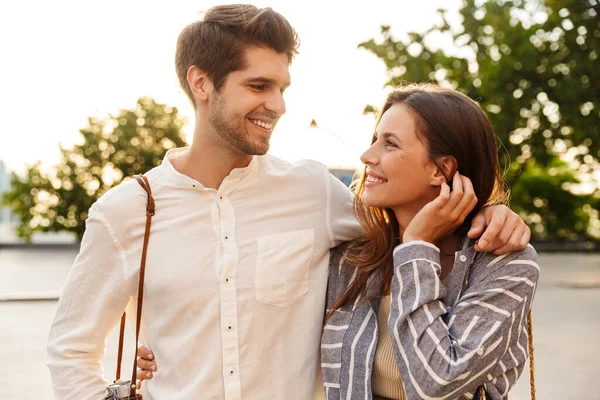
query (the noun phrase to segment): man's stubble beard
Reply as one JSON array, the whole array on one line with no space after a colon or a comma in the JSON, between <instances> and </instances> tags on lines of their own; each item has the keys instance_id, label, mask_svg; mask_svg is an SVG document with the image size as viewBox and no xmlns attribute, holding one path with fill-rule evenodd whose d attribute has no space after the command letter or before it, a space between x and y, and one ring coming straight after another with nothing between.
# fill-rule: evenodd
<instances>
[{"instance_id":1,"label":"man's stubble beard","mask_svg":"<svg viewBox=\"0 0 600 400\"><path fill-rule=\"evenodd\" d=\"M257 143L251 140L244 126L245 116L237 115L227 109L223 95L215 94L212 106L209 111L209 120L217 135L227 143L234 149L241 153L248 155L265 155L269 149L269 140Z\"/></svg>"}]
</instances>

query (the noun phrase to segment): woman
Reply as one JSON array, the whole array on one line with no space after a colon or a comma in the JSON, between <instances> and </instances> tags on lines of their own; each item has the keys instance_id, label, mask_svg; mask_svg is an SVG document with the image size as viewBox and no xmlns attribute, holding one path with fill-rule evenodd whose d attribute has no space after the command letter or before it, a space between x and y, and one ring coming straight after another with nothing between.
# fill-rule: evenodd
<instances>
[{"instance_id":1,"label":"woman","mask_svg":"<svg viewBox=\"0 0 600 400\"><path fill-rule=\"evenodd\" d=\"M331 257L326 316L321 348L323 379L328 399L382 398L393 399L443 398L447 399L472 398L481 386L490 399L504 399L522 371L527 357L526 319L536 287L539 271L536 251L531 247L502 256L478 252L477 244L465 236L472 218L484 205L501 202L505 197L499 169L496 142L490 123L478 105L459 92L430 85L412 85L391 91L381 111L372 145L360 158L367 167L356 186L355 210L365 231L364 238L335 248ZM477 197L462 195L472 189Z\"/></svg>"},{"instance_id":2,"label":"woman","mask_svg":"<svg viewBox=\"0 0 600 400\"><path fill-rule=\"evenodd\" d=\"M351 243L334 253L329 279L326 324L323 332L321 349L324 383L329 399L370 397L363 393L390 399L445 398L472 398L478 387L483 386L490 399L504 399L520 374L527 358L526 317L530 308L539 273L536 253L532 247L502 256L479 253L465 234L472 218L484 205L498 202L505 198L499 170L496 142L490 123L477 104L458 92L429 85L415 85L394 90L388 97L378 121L373 144L361 157L366 169L356 188L355 210L366 232L364 240ZM464 187L472 185L476 199L461 197ZM456 230L452 223L457 214L463 222Z\"/></svg>"}]
</instances>

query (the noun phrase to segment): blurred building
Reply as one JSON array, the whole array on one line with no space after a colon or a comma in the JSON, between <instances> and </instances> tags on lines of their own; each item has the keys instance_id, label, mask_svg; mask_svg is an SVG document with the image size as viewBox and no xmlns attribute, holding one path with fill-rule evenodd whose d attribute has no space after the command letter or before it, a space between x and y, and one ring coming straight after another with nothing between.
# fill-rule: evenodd
<instances>
[{"instance_id":1,"label":"blurred building","mask_svg":"<svg viewBox=\"0 0 600 400\"><path fill-rule=\"evenodd\" d=\"M5 242L12 242L15 238L14 229L13 229L16 224L16 217L11 213L9 208L4 206L0 203L0 243ZM11 182L10 183L11 177L5 163L0 160L0 201L6 191L7 192L10 188Z\"/></svg>"},{"instance_id":2,"label":"blurred building","mask_svg":"<svg viewBox=\"0 0 600 400\"><path fill-rule=\"evenodd\" d=\"M4 162L0 160L0 199L2 199L4 193L9 190L10 186L10 176L7 170L6 166ZM11 215L10 211L7 207L3 207L0 201L0 224L9 223L11 220Z\"/></svg>"},{"instance_id":3,"label":"blurred building","mask_svg":"<svg viewBox=\"0 0 600 400\"><path fill-rule=\"evenodd\" d=\"M329 172L337 178L343 183L347 186L351 186L350 185L354 179L356 172L356 170L352 168L345 169L333 168L329 168Z\"/></svg>"},{"instance_id":4,"label":"blurred building","mask_svg":"<svg viewBox=\"0 0 600 400\"><path fill-rule=\"evenodd\" d=\"M321 128L314 118L306 128L300 128L294 131L280 132L272 138L270 153L285 160L292 162L296 162L304 159L314 160L326 165L331 173L348 186L352 182L358 162L358 158L353 155L351 150L340 136L329 130Z\"/></svg>"}]
</instances>

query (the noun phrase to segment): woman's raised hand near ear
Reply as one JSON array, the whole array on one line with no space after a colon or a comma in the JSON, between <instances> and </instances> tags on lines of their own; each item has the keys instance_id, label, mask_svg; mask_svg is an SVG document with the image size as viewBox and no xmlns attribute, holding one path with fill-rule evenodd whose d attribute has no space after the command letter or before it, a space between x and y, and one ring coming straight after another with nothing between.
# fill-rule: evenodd
<instances>
[{"instance_id":1,"label":"woman's raised hand near ear","mask_svg":"<svg viewBox=\"0 0 600 400\"><path fill-rule=\"evenodd\" d=\"M419 240L431 243L435 243L441 238L448 235L463 223L465 219L474 208L478 201L473 189L470 179L456 172L453 178L453 190L447 184L443 183L438 197L424 206L415 216L411 221L409 225L403 233L402 242L405 243L412 240Z\"/></svg>"}]
</instances>

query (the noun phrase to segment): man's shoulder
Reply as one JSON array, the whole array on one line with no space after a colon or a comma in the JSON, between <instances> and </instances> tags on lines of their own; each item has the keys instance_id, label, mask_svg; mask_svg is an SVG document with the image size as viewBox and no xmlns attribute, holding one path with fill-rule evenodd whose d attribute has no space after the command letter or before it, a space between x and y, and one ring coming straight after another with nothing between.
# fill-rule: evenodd
<instances>
[{"instance_id":1,"label":"man's shoulder","mask_svg":"<svg viewBox=\"0 0 600 400\"><path fill-rule=\"evenodd\" d=\"M307 159L298 161L293 163L279 158L270 154L261 157L262 170L269 175L285 176L286 175L313 177L319 177L323 179L328 168L323 164L316 161Z\"/></svg>"},{"instance_id":2,"label":"man's shoulder","mask_svg":"<svg viewBox=\"0 0 600 400\"><path fill-rule=\"evenodd\" d=\"M475 274L485 277L494 275L500 272L507 275L518 276L537 282L540 272L540 264L538 255L535 249L532 245L528 244L524 249L501 255L497 255L490 253L483 253L477 258L474 266Z\"/></svg>"},{"instance_id":3,"label":"man's shoulder","mask_svg":"<svg viewBox=\"0 0 600 400\"><path fill-rule=\"evenodd\" d=\"M147 201L147 194L134 177L130 177L107 191L96 201L92 207L91 212L99 213L103 218L110 222L115 221L124 222L131 218L137 217L145 215L145 209ZM161 183L160 175L158 171L160 167L156 167L144 175L148 178L152 190L156 191Z\"/></svg>"}]
</instances>

